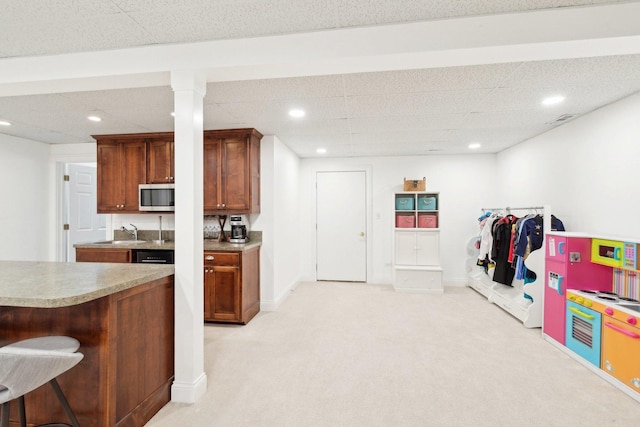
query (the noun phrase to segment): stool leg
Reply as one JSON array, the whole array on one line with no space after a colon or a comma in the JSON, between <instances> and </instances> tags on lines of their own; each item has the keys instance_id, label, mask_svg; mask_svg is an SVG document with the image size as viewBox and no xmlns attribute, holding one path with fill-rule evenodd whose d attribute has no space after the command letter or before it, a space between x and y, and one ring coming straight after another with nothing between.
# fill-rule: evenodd
<instances>
[{"instance_id":1,"label":"stool leg","mask_svg":"<svg viewBox=\"0 0 640 427\"><path fill-rule=\"evenodd\" d=\"M9 402L6 402L2 404L2 417L0 421L0 427L8 427L9 413Z\"/></svg>"},{"instance_id":2,"label":"stool leg","mask_svg":"<svg viewBox=\"0 0 640 427\"><path fill-rule=\"evenodd\" d=\"M20 418L20 426L23 427L27 427L26 418L25 400L23 395L18 398L18 403Z\"/></svg>"},{"instance_id":3,"label":"stool leg","mask_svg":"<svg viewBox=\"0 0 640 427\"><path fill-rule=\"evenodd\" d=\"M50 383L63 407L64 410L71 421L73 427L80 427L79 423L73 412L56 379L55 378L50 381Z\"/></svg>"}]
</instances>

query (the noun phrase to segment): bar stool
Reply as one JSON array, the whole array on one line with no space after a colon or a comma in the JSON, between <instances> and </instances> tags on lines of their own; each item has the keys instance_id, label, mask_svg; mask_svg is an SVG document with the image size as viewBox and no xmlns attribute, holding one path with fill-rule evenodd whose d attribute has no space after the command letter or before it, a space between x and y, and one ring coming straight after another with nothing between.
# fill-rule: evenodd
<instances>
[{"instance_id":1,"label":"bar stool","mask_svg":"<svg viewBox=\"0 0 640 427\"><path fill-rule=\"evenodd\" d=\"M26 413L24 401L24 395L49 382L71 422L74 427L80 426L55 378L70 369L80 362L84 356L78 350L80 343L74 338L62 336L46 336L19 341L0 348L0 402L2 406L2 417L0 421L0 427L8 427L10 401L17 399L20 413L20 427L26 427ZM53 423L43 425L48 427L67 426L69 424Z\"/></svg>"}]
</instances>

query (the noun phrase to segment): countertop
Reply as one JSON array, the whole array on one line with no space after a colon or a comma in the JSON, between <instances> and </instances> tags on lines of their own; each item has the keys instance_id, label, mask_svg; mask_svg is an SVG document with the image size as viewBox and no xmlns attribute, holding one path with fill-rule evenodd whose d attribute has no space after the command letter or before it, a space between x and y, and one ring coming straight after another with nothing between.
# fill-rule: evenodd
<instances>
[{"instance_id":1,"label":"countertop","mask_svg":"<svg viewBox=\"0 0 640 427\"><path fill-rule=\"evenodd\" d=\"M162 244L150 242L138 243L121 243L115 244L108 242L91 242L74 244L74 248L129 249L140 249L171 250L175 249L175 241L166 241ZM241 244L235 244L224 242L218 242L214 239L204 239L204 251L231 251L240 252L248 250L261 245L261 240L257 240L253 239L247 243Z\"/></svg>"},{"instance_id":2,"label":"countertop","mask_svg":"<svg viewBox=\"0 0 640 427\"><path fill-rule=\"evenodd\" d=\"M155 280L175 274L173 265L145 264L75 263L14 261L0 261L0 306L53 308L75 305L103 297Z\"/></svg>"}]
</instances>

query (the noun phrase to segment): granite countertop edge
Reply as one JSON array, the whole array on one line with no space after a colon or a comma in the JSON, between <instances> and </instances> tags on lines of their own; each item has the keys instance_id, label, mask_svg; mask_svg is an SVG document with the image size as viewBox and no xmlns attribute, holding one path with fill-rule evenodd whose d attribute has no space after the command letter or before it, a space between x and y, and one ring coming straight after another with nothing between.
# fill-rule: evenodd
<instances>
[{"instance_id":1,"label":"granite countertop edge","mask_svg":"<svg viewBox=\"0 0 640 427\"><path fill-rule=\"evenodd\" d=\"M0 270L4 277L0 279L0 306L40 308L57 308L77 305L124 291L146 283L174 275L174 266L158 265L91 263L62 263L48 262L0 261ZM27 270L35 272L44 270L42 277L35 273L30 277L23 273ZM2 280L13 275L13 281Z\"/></svg>"},{"instance_id":2,"label":"granite countertop edge","mask_svg":"<svg viewBox=\"0 0 640 427\"><path fill-rule=\"evenodd\" d=\"M166 250L175 250L175 241L167 241L163 243L153 243L152 241L143 243L122 243L116 244L105 242L91 242L74 244L74 248L101 249L123 249ZM242 252L260 246L262 242L258 240L254 240L241 244L237 244L205 239L203 245L204 251L225 251Z\"/></svg>"}]
</instances>

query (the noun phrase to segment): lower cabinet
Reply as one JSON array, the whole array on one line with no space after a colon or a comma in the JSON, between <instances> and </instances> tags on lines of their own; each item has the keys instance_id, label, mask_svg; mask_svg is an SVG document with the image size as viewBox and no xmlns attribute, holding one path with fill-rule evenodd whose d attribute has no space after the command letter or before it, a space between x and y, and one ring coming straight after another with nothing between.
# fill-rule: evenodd
<instances>
[{"instance_id":1,"label":"lower cabinet","mask_svg":"<svg viewBox=\"0 0 640 427\"><path fill-rule=\"evenodd\" d=\"M204 321L219 322L247 324L260 310L259 256L259 246L242 252L221 252L205 251L204 256Z\"/></svg>"},{"instance_id":2,"label":"lower cabinet","mask_svg":"<svg viewBox=\"0 0 640 427\"><path fill-rule=\"evenodd\" d=\"M132 250L126 249L120 249L80 248L76 248L76 262L95 262L118 263L133 263L132 254Z\"/></svg>"}]
</instances>

